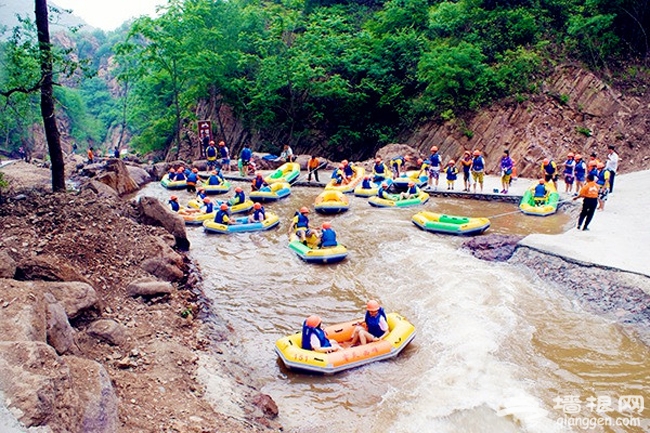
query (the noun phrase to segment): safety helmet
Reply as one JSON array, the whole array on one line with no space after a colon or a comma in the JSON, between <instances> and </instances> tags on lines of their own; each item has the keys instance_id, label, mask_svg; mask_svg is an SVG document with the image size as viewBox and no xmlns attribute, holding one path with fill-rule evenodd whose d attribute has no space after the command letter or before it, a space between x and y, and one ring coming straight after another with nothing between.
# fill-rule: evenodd
<instances>
[{"instance_id":1,"label":"safety helmet","mask_svg":"<svg viewBox=\"0 0 650 433\"><path fill-rule=\"evenodd\" d=\"M375 160L376 162L380 162L382 161L381 157L376 157Z\"/></svg>"},{"instance_id":2,"label":"safety helmet","mask_svg":"<svg viewBox=\"0 0 650 433\"><path fill-rule=\"evenodd\" d=\"M301 207L299 211L301 214L304 213L308 213L310 212L308 208L306 207Z\"/></svg>"},{"instance_id":3,"label":"safety helmet","mask_svg":"<svg viewBox=\"0 0 650 433\"><path fill-rule=\"evenodd\" d=\"M431 149L432 152L436 152L438 151L438 147L436 146L432 146Z\"/></svg>"},{"instance_id":4,"label":"safety helmet","mask_svg":"<svg viewBox=\"0 0 650 433\"><path fill-rule=\"evenodd\" d=\"M228 210L228 205L227 203L223 203L220 205L220 209L223 210Z\"/></svg>"},{"instance_id":5,"label":"safety helmet","mask_svg":"<svg viewBox=\"0 0 650 433\"><path fill-rule=\"evenodd\" d=\"M567 155L568 158L573 157L575 156L573 152L569 152Z\"/></svg>"},{"instance_id":6,"label":"safety helmet","mask_svg":"<svg viewBox=\"0 0 650 433\"><path fill-rule=\"evenodd\" d=\"M546 183L545 179L539 179L539 184L544 184Z\"/></svg>"},{"instance_id":7,"label":"safety helmet","mask_svg":"<svg viewBox=\"0 0 650 433\"><path fill-rule=\"evenodd\" d=\"M576 160L580 160L582 159L582 155L580 154L576 154L575 157Z\"/></svg>"},{"instance_id":8,"label":"safety helmet","mask_svg":"<svg viewBox=\"0 0 650 433\"><path fill-rule=\"evenodd\" d=\"M454 165L455 163L455 159L454 161L453 159L449 161L448 164L449 165Z\"/></svg>"},{"instance_id":9,"label":"safety helmet","mask_svg":"<svg viewBox=\"0 0 650 433\"><path fill-rule=\"evenodd\" d=\"M597 168L600 169L604 168L605 166L605 164L601 162L597 164Z\"/></svg>"},{"instance_id":10,"label":"safety helmet","mask_svg":"<svg viewBox=\"0 0 650 433\"><path fill-rule=\"evenodd\" d=\"M375 300L369 300L367 303L367 310L372 312L377 311L380 309L380 304Z\"/></svg>"},{"instance_id":11,"label":"safety helmet","mask_svg":"<svg viewBox=\"0 0 650 433\"><path fill-rule=\"evenodd\" d=\"M370 178L370 176L369 175L365 175L364 178L365 180L369 180Z\"/></svg>"},{"instance_id":12,"label":"safety helmet","mask_svg":"<svg viewBox=\"0 0 650 433\"><path fill-rule=\"evenodd\" d=\"M342 164L339 164L338 168L341 169L342 169L346 166L345 165L341 163Z\"/></svg>"},{"instance_id":13,"label":"safety helmet","mask_svg":"<svg viewBox=\"0 0 650 433\"><path fill-rule=\"evenodd\" d=\"M241 192L243 191L241 187L236 187L235 190L235 192Z\"/></svg>"},{"instance_id":14,"label":"safety helmet","mask_svg":"<svg viewBox=\"0 0 650 433\"><path fill-rule=\"evenodd\" d=\"M209 203L210 201L211 200L207 197L206 196L203 200L204 203Z\"/></svg>"},{"instance_id":15,"label":"safety helmet","mask_svg":"<svg viewBox=\"0 0 650 433\"><path fill-rule=\"evenodd\" d=\"M216 170L212 170L211 173L212 175L216 175L217 173L217 171Z\"/></svg>"},{"instance_id":16,"label":"safety helmet","mask_svg":"<svg viewBox=\"0 0 650 433\"><path fill-rule=\"evenodd\" d=\"M409 187L411 187L415 185L415 182L413 181L409 181L408 184Z\"/></svg>"},{"instance_id":17,"label":"safety helmet","mask_svg":"<svg viewBox=\"0 0 650 433\"><path fill-rule=\"evenodd\" d=\"M343 165L344 165L344 166L349 164L348 160L344 160L340 163Z\"/></svg>"},{"instance_id":18,"label":"safety helmet","mask_svg":"<svg viewBox=\"0 0 650 433\"><path fill-rule=\"evenodd\" d=\"M174 173L175 172L174 168L170 168L169 171L170 173Z\"/></svg>"},{"instance_id":19,"label":"safety helmet","mask_svg":"<svg viewBox=\"0 0 650 433\"><path fill-rule=\"evenodd\" d=\"M192 171L194 173L198 173L198 169L197 168L193 168Z\"/></svg>"},{"instance_id":20,"label":"safety helmet","mask_svg":"<svg viewBox=\"0 0 650 433\"><path fill-rule=\"evenodd\" d=\"M209 145L213 145L216 143L212 140L210 140L209 143Z\"/></svg>"},{"instance_id":21,"label":"safety helmet","mask_svg":"<svg viewBox=\"0 0 650 433\"><path fill-rule=\"evenodd\" d=\"M550 164L549 163L549 159L546 158L542 161L544 165Z\"/></svg>"},{"instance_id":22,"label":"safety helmet","mask_svg":"<svg viewBox=\"0 0 650 433\"><path fill-rule=\"evenodd\" d=\"M422 164L423 163L423 159L422 158L418 158L417 162L418 164Z\"/></svg>"},{"instance_id":23,"label":"safety helmet","mask_svg":"<svg viewBox=\"0 0 650 433\"><path fill-rule=\"evenodd\" d=\"M324 229L330 229L331 227L331 223L329 222L323 222L322 227Z\"/></svg>"},{"instance_id":24,"label":"safety helmet","mask_svg":"<svg viewBox=\"0 0 650 433\"><path fill-rule=\"evenodd\" d=\"M315 328L316 327L320 325L322 321L320 317L316 315L312 315L307 318L306 323L307 326Z\"/></svg>"},{"instance_id":25,"label":"safety helmet","mask_svg":"<svg viewBox=\"0 0 650 433\"><path fill-rule=\"evenodd\" d=\"M254 205L254 209L261 209L262 206L261 203L257 202Z\"/></svg>"},{"instance_id":26,"label":"safety helmet","mask_svg":"<svg viewBox=\"0 0 650 433\"><path fill-rule=\"evenodd\" d=\"M178 197L176 195L172 195L170 198L170 200L174 201L178 200Z\"/></svg>"},{"instance_id":27,"label":"safety helmet","mask_svg":"<svg viewBox=\"0 0 650 433\"><path fill-rule=\"evenodd\" d=\"M480 156L481 154L482 153L478 150L475 150L473 153L474 156Z\"/></svg>"},{"instance_id":28,"label":"safety helmet","mask_svg":"<svg viewBox=\"0 0 650 433\"><path fill-rule=\"evenodd\" d=\"M225 142L223 141L221 141L217 144L220 146L225 146Z\"/></svg>"},{"instance_id":29,"label":"safety helmet","mask_svg":"<svg viewBox=\"0 0 650 433\"><path fill-rule=\"evenodd\" d=\"M177 171L177 173L183 173L184 171L184 169L182 168L178 168Z\"/></svg>"}]
</instances>

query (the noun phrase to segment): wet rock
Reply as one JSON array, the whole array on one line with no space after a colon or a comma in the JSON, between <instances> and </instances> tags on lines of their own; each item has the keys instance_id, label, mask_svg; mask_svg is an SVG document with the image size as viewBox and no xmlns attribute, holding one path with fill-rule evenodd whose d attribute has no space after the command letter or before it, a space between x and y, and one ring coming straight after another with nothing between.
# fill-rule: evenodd
<instances>
[{"instance_id":1,"label":"wet rock","mask_svg":"<svg viewBox=\"0 0 650 433\"><path fill-rule=\"evenodd\" d=\"M118 197L119 195L117 191L108 185L99 181L95 180L90 180L84 184L80 189L82 190L90 190L96 194L100 197Z\"/></svg>"},{"instance_id":2,"label":"wet rock","mask_svg":"<svg viewBox=\"0 0 650 433\"><path fill-rule=\"evenodd\" d=\"M112 345L121 346L127 342L127 332L124 326L111 319L102 319L92 322L86 330L87 334L94 338L104 341Z\"/></svg>"},{"instance_id":3,"label":"wet rock","mask_svg":"<svg viewBox=\"0 0 650 433\"><path fill-rule=\"evenodd\" d=\"M462 244L462 248L469 250L471 254L480 259L488 261L506 261L512 256L516 249L518 244L522 237L513 235L490 234L474 237L466 241Z\"/></svg>"},{"instance_id":4,"label":"wet rock","mask_svg":"<svg viewBox=\"0 0 650 433\"><path fill-rule=\"evenodd\" d=\"M152 275L162 280L171 282L179 280L184 276L183 272L175 263L171 263L168 259L162 258L152 258L144 261L141 265L141 267Z\"/></svg>"},{"instance_id":5,"label":"wet rock","mask_svg":"<svg viewBox=\"0 0 650 433\"><path fill-rule=\"evenodd\" d=\"M74 267L69 264L61 257L56 257L47 255L26 258L18 263L15 275L16 280L29 281L37 280L50 281L80 281L88 283L85 277L80 274Z\"/></svg>"},{"instance_id":6,"label":"wet rock","mask_svg":"<svg viewBox=\"0 0 650 433\"><path fill-rule=\"evenodd\" d=\"M0 253L0 278L14 278L16 270L16 263L10 255L3 249Z\"/></svg>"},{"instance_id":7,"label":"wet rock","mask_svg":"<svg viewBox=\"0 0 650 433\"><path fill-rule=\"evenodd\" d=\"M57 301L64 307L67 317L73 319L86 310L97 306L99 300L96 292L92 286L83 282L72 281L66 282L35 283L35 287L44 292L46 291L52 294Z\"/></svg>"},{"instance_id":8,"label":"wet rock","mask_svg":"<svg viewBox=\"0 0 650 433\"><path fill-rule=\"evenodd\" d=\"M6 279L0 279L0 297L4 300L0 308L0 341L35 341L46 342L46 306L42 298L30 283Z\"/></svg>"},{"instance_id":9,"label":"wet rock","mask_svg":"<svg viewBox=\"0 0 650 433\"><path fill-rule=\"evenodd\" d=\"M142 197L137 201L136 206L140 214L140 221L145 224L164 227L168 232L174 236L176 243L176 247L183 251L189 250L190 243L187 238L184 221L180 216L172 212L158 200L152 197Z\"/></svg>"},{"instance_id":10,"label":"wet rock","mask_svg":"<svg viewBox=\"0 0 650 433\"><path fill-rule=\"evenodd\" d=\"M78 351L74 339L75 330L69 324L68 318L62 305L49 293L43 294L47 307L46 313L47 333L47 341L56 351L59 355L76 353Z\"/></svg>"},{"instance_id":11,"label":"wet rock","mask_svg":"<svg viewBox=\"0 0 650 433\"><path fill-rule=\"evenodd\" d=\"M62 358L69 367L72 385L78 396L81 415L80 423L76 431L87 433L112 433L117 432L119 423L118 414L118 400L110 378L103 366L94 361L74 356L66 356Z\"/></svg>"},{"instance_id":12,"label":"wet rock","mask_svg":"<svg viewBox=\"0 0 650 433\"><path fill-rule=\"evenodd\" d=\"M152 176L143 168L131 165L125 165L130 177L134 180L138 187L142 187L153 180Z\"/></svg>"},{"instance_id":13,"label":"wet rock","mask_svg":"<svg viewBox=\"0 0 650 433\"><path fill-rule=\"evenodd\" d=\"M252 400L253 405L261 409L265 416L272 419L276 418L278 416L279 412L277 405L270 395L265 394L261 393L254 396Z\"/></svg>"},{"instance_id":14,"label":"wet rock","mask_svg":"<svg viewBox=\"0 0 650 433\"><path fill-rule=\"evenodd\" d=\"M127 288L127 292L130 296L134 297L138 296L149 297L164 295L172 293L175 288L168 282L149 279L139 279L128 284Z\"/></svg>"}]
</instances>

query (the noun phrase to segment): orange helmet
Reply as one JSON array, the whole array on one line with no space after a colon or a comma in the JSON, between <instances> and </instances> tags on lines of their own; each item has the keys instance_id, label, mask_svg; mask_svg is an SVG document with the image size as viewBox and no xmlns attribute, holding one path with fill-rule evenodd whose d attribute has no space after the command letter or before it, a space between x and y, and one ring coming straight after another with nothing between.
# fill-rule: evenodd
<instances>
[{"instance_id":1,"label":"orange helmet","mask_svg":"<svg viewBox=\"0 0 650 433\"><path fill-rule=\"evenodd\" d=\"M197 168L193 168L192 171L194 173L198 173L198 169Z\"/></svg>"},{"instance_id":2,"label":"orange helmet","mask_svg":"<svg viewBox=\"0 0 650 433\"><path fill-rule=\"evenodd\" d=\"M216 143L212 140L210 140L209 143L209 145L213 145Z\"/></svg>"},{"instance_id":3,"label":"orange helmet","mask_svg":"<svg viewBox=\"0 0 650 433\"><path fill-rule=\"evenodd\" d=\"M549 164L549 159L546 158L541 162L545 165Z\"/></svg>"},{"instance_id":4,"label":"orange helmet","mask_svg":"<svg viewBox=\"0 0 650 433\"><path fill-rule=\"evenodd\" d=\"M241 192L243 191L241 187L236 187L235 190L235 192Z\"/></svg>"},{"instance_id":5,"label":"orange helmet","mask_svg":"<svg viewBox=\"0 0 650 433\"><path fill-rule=\"evenodd\" d=\"M203 200L204 203L209 203L210 201L211 200L207 197L206 196Z\"/></svg>"},{"instance_id":6,"label":"orange helmet","mask_svg":"<svg viewBox=\"0 0 650 433\"><path fill-rule=\"evenodd\" d=\"M422 158L418 158L417 162L418 164L422 164L423 163L423 159Z\"/></svg>"},{"instance_id":7,"label":"orange helmet","mask_svg":"<svg viewBox=\"0 0 650 433\"><path fill-rule=\"evenodd\" d=\"M183 168L179 168L175 171L178 173L182 173L184 172Z\"/></svg>"},{"instance_id":8,"label":"orange helmet","mask_svg":"<svg viewBox=\"0 0 650 433\"><path fill-rule=\"evenodd\" d=\"M539 184L544 184L546 183L545 179L539 179Z\"/></svg>"},{"instance_id":9,"label":"orange helmet","mask_svg":"<svg viewBox=\"0 0 650 433\"><path fill-rule=\"evenodd\" d=\"M169 171L170 173L174 173L175 172L174 168L170 168Z\"/></svg>"},{"instance_id":10,"label":"orange helmet","mask_svg":"<svg viewBox=\"0 0 650 433\"><path fill-rule=\"evenodd\" d=\"M313 316L309 316L306 321L306 325L310 327L317 327L320 325L322 321L320 317L316 315L311 315Z\"/></svg>"},{"instance_id":11,"label":"orange helmet","mask_svg":"<svg viewBox=\"0 0 650 433\"><path fill-rule=\"evenodd\" d=\"M223 210L228 210L228 205L227 203L223 203L220 205L220 209Z\"/></svg>"},{"instance_id":12,"label":"orange helmet","mask_svg":"<svg viewBox=\"0 0 650 433\"><path fill-rule=\"evenodd\" d=\"M369 175L365 175L364 178L365 180L369 180L370 178L370 176Z\"/></svg>"},{"instance_id":13,"label":"orange helmet","mask_svg":"<svg viewBox=\"0 0 650 433\"><path fill-rule=\"evenodd\" d=\"M380 162L382 161L381 157L376 157L375 160L376 162Z\"/></svg>"},{"instance_id":14,"label":"orange helmet","mask_svg":"<svg viewBox=\"0 0 650 433\"><path fill-rule=\"evenodd\" d=\"M573 157L575 156L573 152L569 152L567 155L568 158Z\"/></svg>"},{"instance_id":15,"label":"orange helmet","mask_svg":"<svg viewBox=\"0 0 650 433\"><path fill-rule=\"evenodd\" d=\"M340 163L343 165L344 165L344 166L349 164L348 160L344 160Z\"/></svg>"},{"instance_id":16,"label":"orange helmet","mask_svg":"<svg viewBox=\"0 0 650 433\"><path fill-rule=\"evenodd\" d=\"M595 160L592 160L588 162L588 167L593 167L597 166L597 164Z\"/></svg>"},{"instance_id":17,"label":"orange helmet","mask_svg":"<svg viewBox=\"0 0 650 433\"><path fill-rule=\"evenodd\" d=\"M582 155L580 154L576 154L575 157L576 160L580 160L582 159Z\"/></svg>"},{"instance_id":18,"label":"orange helmet","mask_svg":"<svg viewBox=\"0 0 650 433\"><path fill-rule=\"evenodd\" d=\"M372 312L377 311L380 309L380 304L375 300L369 300L367 303L367 310Z\"/></svg>"},{"instance_id":19,"label":"orange helmet","mask_svg":"<svg viewBox=\"0 0 650 433\"><path fill-rule=\"evenodd\" d=\"M254 209L261 209L262 206L261 203L257 202L254 205Z\"/></svg>"},{"instance_id":20,"label":"orange helmet","mask_svg":"<svg viewBox=\"0 0 650 433\"><path fill-rule=\"evenodd\" d=\"M331 223L329 222L323 222L322 227L324 229L330 229L331 227Z\"/></svg>"},{"instance_id":21,"label":"orange helmet","mask_svg":"<svg viewBox=\"0 0 650 433\"><path fill-rule=\"evenodd\" d=\"M408 184L409 187L415 186L415 182L413 181L409 181Z\"/></svg>"},{"instance_id":22,"label":"orange helmet","mask_svg":"<svg viewBox=\"0 0 650 433\"><path fill-rule=\"evenodd\" d=\"M261 172L257 172L256 175L256 177L262 177L262 173Z\"/></svg>"},{"instance_id":23,"label":"orange helmet","mask_svg":"<svg viewBox=\"0 0 650 433\"><path fill-rule=\"evenodd\" d=\"M601 162L597 164L597 168L600 169L604 168L605 166L605 164Z\"/></svg>"},{"instance_id":24,"label":"orange helmet","mask_svg":"<svg viewBox=\"0 0 650 433\"><path fill-rule=\"evenodd\" d=\"M473 153L474 156L480 156L481 154L482 153L478 150L475 150Z\"/></svg>"},{"instance_id":25,"label":"orange helmet","mask_svg":"<svg viewBox=\"0 0 650 433\"><path fill-rule=\"evenodd\" d=\"M225 146L225 142L223 141L221 141L217 144L220 146Z\"/></svg>"},{"instance_id":26,"label":"orange helmet","mask_svg":"<svg viewBox=\"0 0 650 433\"><path fill-rule=\"evenodd\" d=\"M449 161L448 164L449 165L454 165L455 163L455 159L454 161L453 159Z\"/></svg>"},{"instance_id":27,"label":"orange helmet","mask_svg":"<svg viewBox=\"0 0 650 433\"><path fill-rule=\"evenodd\" d=\"M170 200L174 201L178 200L178 197L176 195L172 195L170 198Z\"/></svg>"},{"instance_id":28,"label":"orange helmet","mask_svg":"<svg viewBox=\"0 0 650 433\"><path fill-rule=\"evenodd\" d=\"M308 213L310 212L308 208L303 206L304 207L301 207L299 211L301 214L304 213Z\"/></svg>"},{"instance_id":29,"label":"orange helmet","mask_svg":"<svg viewBox=\"0 0 650 433\"><path fill-rule=\"evenodd\" d=\"M437 152L438 151L438 147L436 146L432 146L430 150L433 152Z\"/></svg>"}]
</instances>

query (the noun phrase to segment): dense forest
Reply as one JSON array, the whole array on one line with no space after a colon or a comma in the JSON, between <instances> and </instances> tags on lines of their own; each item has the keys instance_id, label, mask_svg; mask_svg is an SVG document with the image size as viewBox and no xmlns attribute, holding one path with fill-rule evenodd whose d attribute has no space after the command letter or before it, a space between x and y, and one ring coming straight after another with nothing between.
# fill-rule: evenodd
<instances>
[{"instance_id":1,"label":"dense forest","mask_svg":"<svg viewBox=\"0 0 650 433\"><path fill-rule=\"evenodd\" d=\"M646 31L650 26L647 2L639 0L282 0L170 0L156 18L142 17L113 32L74 30L54 35L57 112L62 119L65 143L108 148L126 143L133 152L163 154L186 138L182 132L196 121L199 101L228 106L264 150L275 151L280 143L290 143L298 152L316 149L331 157L371 155L377 147L390 142L425 121L451 119L507 96L522 100L539 90L539 81L555 63L578 62L606 77L644 66L649 47ZM32 144L39 120L38 95L28 91L38 86L40 70L33 17L24 17L18 27L4 30L4 38L0 43L0 148L7 153ZM215 135L221 135L219 122L212 122Z\"/></svg>"}]
</instances>

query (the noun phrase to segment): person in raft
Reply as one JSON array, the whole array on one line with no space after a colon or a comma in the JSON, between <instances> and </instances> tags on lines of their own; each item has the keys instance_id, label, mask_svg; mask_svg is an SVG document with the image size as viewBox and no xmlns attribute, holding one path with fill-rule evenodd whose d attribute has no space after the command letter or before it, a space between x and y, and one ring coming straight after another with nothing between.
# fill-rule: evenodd
<instances>
[{"instance_id":1,"label":"person in raft","mask_svg":"<svg viewBox=\"0 0 650 433\"><path fill-rule=\"evenodd\" d=\"M342 163L344 167L343 168L343 182L344 184L348 184L352 179L355 173L352 167L347 160L343 160Z\"/></svg>"},{"instance_id":2,"label":"person in raft","mask_svg":"<svg viewBox=\"0 0 650 433\"><path fill-rule=\"evenodd\" d=\"M176 175L175 180L178 181L185 181L186 179L185 171L183 167L179 167L176 171Z\"/></svg>"},{"instance_id":3,"label":"person in raft","mask_svg":"<svg viewBox=\"0 0 650 433\"><path fill-rule=\"evenodd\" d=\"M210 198L206 197L201 201L203 202L203 206L201 206L200 211L203 213L208 214L213 212L214 210L214 205Z\"/></svg>"},{"instance_id":4,"label":"person in raft","mask_svg":"<svg viewBox=\"0 0 650 433\"><path fill-rule=\"evenodd\" d=\"M552 160L546 158L542 161L541 170L542 174L546 182L552 181L556 190L557 190L557 186L558 174L557 164Z\"/></svg>"},{"instance_id":5,"label":"person in raft","mask_svg":"<svg viewBox=\"0 0 650 433\"><path fill-rule=\"evenodd\" d=\"M533 193L533 197L535 205L543 205L546 200L547 191L546 186L546 180L542 178L538 180L538 185L535 186Z\"/></svg>"},{"instance_id":6,"label":"person in raft","mask_svg":"<svg viewBox=\"0 0 650 433\"><path fill-rule=\"evenodd\" d=\"M367 302L367 309L363 323L357 323L352 334L352 338L351 342L352 346L359 344L364 345L370 342L378 341L386 336L389 332L389 328L384 310L376 300L371 300Z\"/></svg>"},{"instance_id":7,"label":"person in raft","mask_svg":"<svg viewBox=\"0 0 650 433\"><path fill-rule=\"evenodd\" d=\"M264 179L261 172L257 172L255 177L252 181L252 191L258 191L262 190L262 188L266 187L270 186L269 185Z\"/></svg>"},{"instance_id":8,"label":"person in raft","mask_svg":"<svg viewBox=\"0 0 650 433\"><path fill-rule=\"evenodd\" d=\"M312 232L309 226L309 220L308 215L310 211L307 207L301 207L299 211L295 215L291 224L290 229L294 231L299 238L302 243L306 245L308 235L311 236Z\"/></svg>"},{"instance_id":9,"label":"person in raft","mask_svg":"<svg viewBox=\"0 0 650 433\"><path fill-rule=\"evenodd\" d=\"M587 176L587 182L580 190L577 196L572 199L576 200L583 197L583 206L578 221L577 229L585 231L589 230L588 227L592 219L597 207L600 187L595 181L595 177L591 174Z\"/></svg>"},{"instance_id":10,"label":"person in raft","mask_svg":"<svg viewBox=\"0 0 650 433\"><path fill-rule=\"evenodd\" d=\"M178 201L178 197L176 195L172 195L169 200L168 202L171 210L174 212L178 212L180 209L180 205Z\"/></svg>"},{"instance_id":11,"label":"person in raft","mask_svg":"<svg viewBox=\"0 0 650 433\"><path fill-rule=\"evenodd\" d=\"M261 203L257 202L256 202L253 207L253 211L250 216L249 214L248 221L250 223L262 223L265 219L266 218L265 214L265 210Z\"/></svg>"},{"instance_id":12,"label":"person in raft","mask_svg":"<svg viewBox=\"0 0 650 433\"><path fill-rule=\"evenodd\" d=\"M334 340L328 339L325 331L321 328L322 322L320 317L316 315L311 315L303 323L302 332L301 347L306 350L310 350L322 353L328 353L342 350L343 348Z\"/></svg>"},{"instance_id":13,"label":"person in raft","mask_svg":"<svg viewBox=\"0 0 650 433\"><path fill-rule=\"evenodd\" d=\"M416 198L420 195L420 189L416 186L414 181L409 181L408 184L407 190L401 193L400 194L400 199L405 200L409 199Z\"/></svg>"},{"instance_id":14,"label":"person in raft","mask_svg":"<svg viewBox=\"0 0 650 433\"><path fill-rule=\"evenodd\" d=\"M388 173L389 170L380 157L376 157L375 162L373 166L373 181L378 182L383 180L387 178L389 174Z\"/></svg>"},{"instance_id":15,"label":"person in raft","mask_svg":"<svg viewBox=\"0 0 650 433\"><path fill-rule=\"evenodd\" d=\"M389 185L385 182L383 182L380 186L377 192L377 196L380 198L388 200L394 200L395 198L393 195L388 192Z\"/></svg>"},{"instance_id":16,"label":"person in raft","mask_svg":"<svg viewBox=\"0 0 650 433\"><path fill-rule=\"evenodd\" d=\"M344 179L344 171L345 167L343 164L339 164L338 169L337 169L332 172L331 179L334 180L334 184L336 185L340 185L343 183Z\"/></svg>"},{"instance_id":17,"label":"person in raft","mask_svg":"<svg viewBox=\"0 0 650 433\"><path fill-rule=\"evenodd\" d=\"M373 187L372 183L371 182L371 177L368 175L366 175L363 180L362 183L361 188L364 189L372 189Z\"/></svg>"},{"instance_id":18,"label":"person in raft","mask_svg":"<svg viewBox=\"0 0 650 433\"><path fill-rule=\"evenodd\" d=\"M191 172L189 174L186 180L186 188L187 192L194 193L196 192L196 184L198 181L198 170L197 168L193 168Z\"/></svg>"},{"instance_id":19,"label":"person in raft","mask_svg":"<svg viewBox=\"0 0 650 433\"><path fill-rule=\"evenodd\" d=\"M322 225L321 230L319 246L321 248L330 248L338 246L338 243L336 239L336 235L335 231L331 227L331 222L324 222Z\"/></svg>"},{"instance_id":20,"label":"person in raft","mask_svg":"<svg viewBox=\"0 0 650 433\"><path fill-rule=\"evenodd\" d=\"M227 203L222 203L214 218L214 222L220 224L233 224L236 222L230 218L230 214L229 207Z\"/></svg>"},{"instance_id":21,"label":"person in raft","mask_svg":"<svg viewBox=\"0 0 650 433\"><path fill-rule=\"evenodd\" d=\"M235 190L235 194L228 202L229 206L234 206L238 204L243 204L246 200L245 194L242 188L240 187L236 187Z\"/></svg>"}]
</instances>

